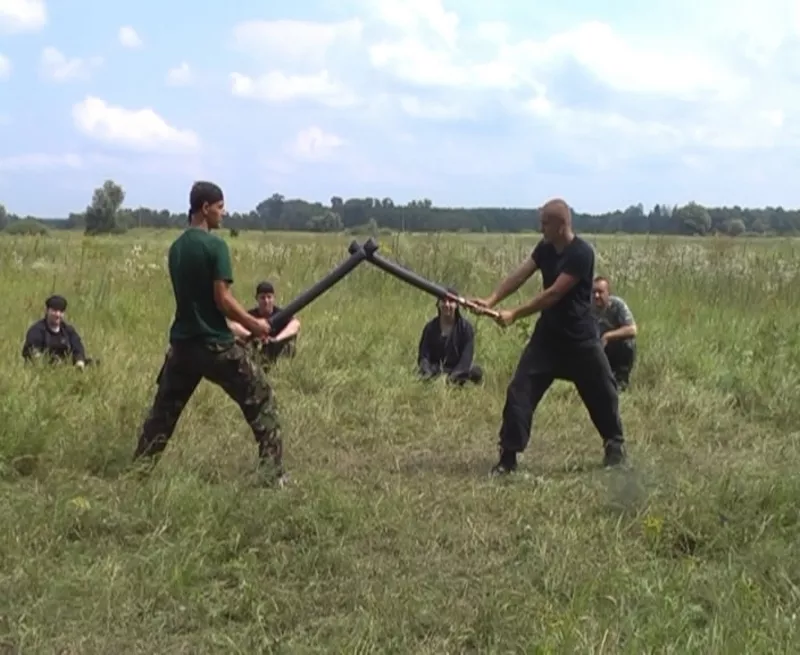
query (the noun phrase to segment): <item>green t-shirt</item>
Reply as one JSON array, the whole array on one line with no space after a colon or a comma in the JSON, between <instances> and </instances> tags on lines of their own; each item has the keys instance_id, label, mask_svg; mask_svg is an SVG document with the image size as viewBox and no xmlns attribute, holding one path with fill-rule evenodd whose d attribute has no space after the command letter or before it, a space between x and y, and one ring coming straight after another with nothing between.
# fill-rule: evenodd
<instances>
[{"instance_id":1,"label":"green t-shirt","mask_svg":"<svg viewBox=\"0 0 800 655\"><path fill-rule=\"evenodd\" d=\"M232 265L227 242L203 229L189 228L169 247L168 266L176 303L175 317L170 330L170 341L197 339L205 342L228 343L235 339L227 323L224 315L217 306L214 299L213 284L218 279L233 282Z\"/></svg>"}]
</instances>

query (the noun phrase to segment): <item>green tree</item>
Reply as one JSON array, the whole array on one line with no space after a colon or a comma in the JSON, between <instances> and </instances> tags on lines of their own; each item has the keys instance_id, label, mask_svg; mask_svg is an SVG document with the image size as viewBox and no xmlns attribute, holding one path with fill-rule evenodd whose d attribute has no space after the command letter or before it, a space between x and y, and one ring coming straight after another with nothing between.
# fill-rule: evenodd
<instances>
[{"instance_id":1,"label":"green tree","mask_svg":"<svg viewBox=\"0 0 800 655\"><path fill-rule=\"evenodd\" d=\"M693 201L686 205L677 209L675 213L684 231L691 234L705 234L711 229L712 221L710 214L706 208Z\"/></svg>"},{"instance_id":2,"label":"green tree","mask_svg":"<svg viewBox=\"0 0 800 655\"><path fill-rule=\"evenodd\" d=\"M111 180L106 180L102 187L95 189L91 203L87 208L85 214L85 234L90 235L117 233L125 230L121 223L119 213L125 197L123 188Z\"/></svg>"}]
</instances>

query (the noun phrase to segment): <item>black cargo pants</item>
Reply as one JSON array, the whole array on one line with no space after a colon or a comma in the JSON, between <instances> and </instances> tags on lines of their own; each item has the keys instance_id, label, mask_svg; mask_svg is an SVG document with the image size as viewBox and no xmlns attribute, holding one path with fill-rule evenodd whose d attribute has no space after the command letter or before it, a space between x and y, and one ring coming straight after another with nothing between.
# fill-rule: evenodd
<instances>
[{"instance_id":1,"label":"black cargo pants","mask_svg":"<svg viewBox=\"0 0 800 655\"><path fill-rule=\"evenodd\" d=\"M499 437L502 450L517 453L524 451L530 440L533 416L542 398L555 379L567 380L574 384L594 425L607 447L611 445L622 446L624 442L623 429L619 412L617 383L599 339L573 344L554 339L543 330L536 329L523 351L511 381L508 386Z\"/></svg>"}]
</instances>

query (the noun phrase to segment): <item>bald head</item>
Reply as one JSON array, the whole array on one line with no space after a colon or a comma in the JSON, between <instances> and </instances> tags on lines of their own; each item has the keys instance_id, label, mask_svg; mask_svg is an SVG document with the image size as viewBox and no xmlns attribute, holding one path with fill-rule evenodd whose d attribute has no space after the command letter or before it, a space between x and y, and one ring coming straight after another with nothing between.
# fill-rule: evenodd
<instances>
[{"instance_id":1,"label":"bald head","mask_svg":"<svg viewBox=\"0 0 800 655\"><path fill-rule=\"evenodd\" d=\"M539 211L541 232L545 241L552 243L557 246L569 243L572 238L571 217L571 210L563 199L557 198L550 200L543 205Z\"/></svg>"},{"instance_id":2,"label":"bald head","mask_svg":"<svg viewBox=\"0 0 800 655\"><path fill-rule=\"evenodd\" d=\"M552 220L552 222L566 226L570 226L572 217L570 208L566 202L560 198L556 198L548 201L541 207L540 214Z\"/></svg>"}]
</instances>

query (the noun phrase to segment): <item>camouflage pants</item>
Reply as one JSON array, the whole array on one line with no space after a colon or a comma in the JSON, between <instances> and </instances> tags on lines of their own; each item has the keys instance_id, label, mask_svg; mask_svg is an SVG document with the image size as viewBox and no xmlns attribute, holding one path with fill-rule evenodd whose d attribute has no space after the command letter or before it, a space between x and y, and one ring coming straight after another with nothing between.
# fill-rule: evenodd
<instances>
[{"instance_id":1,"label":"camouflage pants","mask_svg":"<svg viewBox=\"0 0 800 655\"><path fill-rule=\"evenodd\" d=\"M176 343L171 346L158 377L158 389L151 409L142 429L134 457L159 455L165 448L187 403L202 379L206 379L222 388L239 406L257 441L260 461L272 463L282 474L282 441L273 392L262 370L253 363L246 350L239 344L216 345L192 343Z\"/></svg>"}]
</instances>

